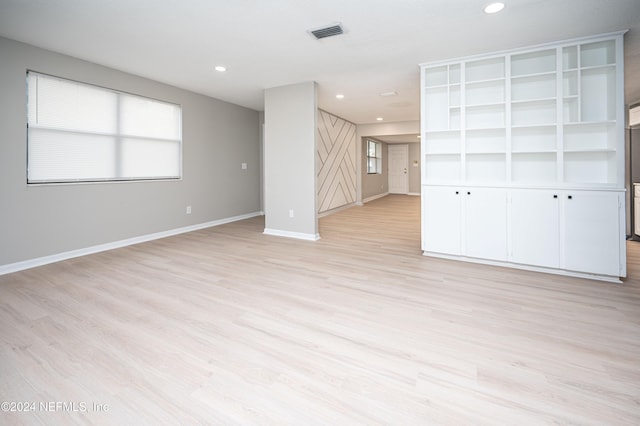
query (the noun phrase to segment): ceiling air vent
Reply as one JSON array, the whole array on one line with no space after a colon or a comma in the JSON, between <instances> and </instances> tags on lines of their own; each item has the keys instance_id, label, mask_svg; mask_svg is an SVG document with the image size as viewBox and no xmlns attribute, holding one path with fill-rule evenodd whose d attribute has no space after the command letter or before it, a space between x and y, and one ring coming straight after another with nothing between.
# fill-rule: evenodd
<instances>
[{"instance_id":1,"label":"ceiling air vent","mask_svg":"<svg viewBox=\"0 0 640 426\"><path fill-rule=\"evenodd\" d=\"M339 35L344 33L342 26L339 24L329 26L308 31L317 39L320 39L333 36Z\"/></svg>"}]
</instances>

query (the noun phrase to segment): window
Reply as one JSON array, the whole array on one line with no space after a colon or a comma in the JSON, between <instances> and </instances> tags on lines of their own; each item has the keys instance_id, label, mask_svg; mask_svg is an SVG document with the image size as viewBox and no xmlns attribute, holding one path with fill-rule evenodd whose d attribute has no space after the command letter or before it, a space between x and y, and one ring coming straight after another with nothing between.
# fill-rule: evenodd
<instances>
[{"instance_id":1,"label":"window","mask_svg":"<svg viewBox=\"0 0 640 426\"><path fill-rule=\"evenodd\" d=\"M177 105L28 71L27 76L27 103L28 107L27 128L27 183L87 182L181 178L181 107Z\"/></svg>"},{"instance_id":2,"label":"window","mask_svg":"<svg viewBox=\"0 0 640 426\"><path fill-rule=\"evenodd\" d=\"M382 150L381 143L371 140L367 140L367 174L382 174Z\"/></svg>"}]
</instances>

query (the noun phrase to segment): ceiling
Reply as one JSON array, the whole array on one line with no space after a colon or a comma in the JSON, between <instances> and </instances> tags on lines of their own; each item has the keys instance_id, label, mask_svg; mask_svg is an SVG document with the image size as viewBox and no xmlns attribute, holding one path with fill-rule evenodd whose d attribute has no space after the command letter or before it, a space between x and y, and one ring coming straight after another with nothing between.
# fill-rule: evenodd
<instances>
[{"instance_id":1,"label":"ceiling","mask_svg":"<svg viewBox=\"0 0 640 426\"><path fill-rule=\"evenodd\" d=\"M496 15L485 15L483 8L490 0L179 0L0 0L0 36L13 39L149 78L257 110L263 110L263 89L307 81L318 82L318 107L358 124L375 122L378 116L386 122L419 120L419 63L494 51L637 27L640 32L640 0L503 0L507 7ZM306 31L335 23L342 23L346 34L321 40L315 39ZM216 65L225 65L228 71L221 73L213 70ZM396 96L382 97L379 93L396 91ZM338 93L344 94L344 99L335 99Z\"/></svg>"}]
</instances>

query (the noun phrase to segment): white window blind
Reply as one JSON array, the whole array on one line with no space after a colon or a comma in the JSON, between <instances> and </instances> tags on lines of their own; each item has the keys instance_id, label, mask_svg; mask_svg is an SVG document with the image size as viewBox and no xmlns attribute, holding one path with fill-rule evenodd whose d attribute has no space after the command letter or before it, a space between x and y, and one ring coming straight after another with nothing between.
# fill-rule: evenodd
<instances>
[{"instance_id":1,"label":"white window blind","mask_svg":"<svg viewBox=\"0 0 640 426\"><path fill-rule=\"evenodd\" d=\"M81 182L181 178L181 107L177 105L37 73L29 71L27 75L28 130L27 134L28 164L27 183Z\"/></svg>"}]
</instances>

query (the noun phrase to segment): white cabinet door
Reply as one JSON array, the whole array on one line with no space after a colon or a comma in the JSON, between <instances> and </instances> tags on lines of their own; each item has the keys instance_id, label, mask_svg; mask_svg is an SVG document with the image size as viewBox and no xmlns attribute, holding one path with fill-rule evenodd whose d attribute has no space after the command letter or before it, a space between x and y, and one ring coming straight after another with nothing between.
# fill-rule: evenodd
<instances>
[{"instance_id":1,"label":"white cabinet door","mask_svg":"<svg viewBox=\"0 0 640 426\"><path fill-rule=\"evenodd\" d=\"M424 251L455 255L461 255L461 190L453 187L430 187L423 187L422 202L423 232L422 245Z\"/></svg>"},{"instance_id":2,"label":"white cabinet door","mask_svg":"<svg viewBox=\"0 0 640 426\"><path fill-rule=\"evenodd\" d=\"M511 194L511 252L510 261L522 264L556 268L559 267L560 225L559 207L562 196L562 191L532 190L513 190Z\"/></svg>"},{"instance_id":3,"label":"white cabinet door","mask_svg":"<svg viewBox=\"0 0 640 426\"><path fill-rule=\"evenodd\" d=\"M562 267L568 270L615 276L621 275L620 260L620 207L619 194L615 192L581 191L566 191L563 195L563 202L564 210L563 215L564 237Z\"/></svg>"},{"instance_id":4,"label":"white cabinet door","mask_svg":"<svg viewBox=\"0 0 640 426\"><path fill-rule=\"evenodd\" d=\"M505 189L469 188L463 190L463 194L465 207L464 211L465 225L465 240L464 254L470 257L503 261L507 260L507 194Z\"/></svg>"}]
</instances>

